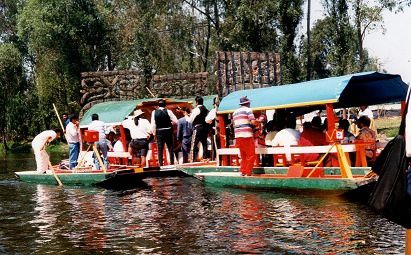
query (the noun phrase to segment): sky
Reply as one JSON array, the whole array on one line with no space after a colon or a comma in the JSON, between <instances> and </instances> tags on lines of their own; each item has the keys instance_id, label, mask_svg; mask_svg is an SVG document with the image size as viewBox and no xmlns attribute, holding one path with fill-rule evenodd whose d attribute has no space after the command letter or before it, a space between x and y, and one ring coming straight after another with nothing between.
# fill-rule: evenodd
<instances>
[{"instance_id":1,"label":"sky","mask_svg":"<svg viewBox=\"0 0 411 255\"><path fill-rule=\"evenodd\" d=\"M391 74L399 74L406 83L411 84L411 28L407 25L411 26L411 7L405 7L403 11L398 13L388 11L384 11L383 15L384 21L385 33L381 30L373 31L365 36L364 47L367 48L371 57L377 58L381 67ZM322 18L324 12L321 4L321 0L312 0L311 23L311 28L316 20Z\"/></svg>"}]
</instances>

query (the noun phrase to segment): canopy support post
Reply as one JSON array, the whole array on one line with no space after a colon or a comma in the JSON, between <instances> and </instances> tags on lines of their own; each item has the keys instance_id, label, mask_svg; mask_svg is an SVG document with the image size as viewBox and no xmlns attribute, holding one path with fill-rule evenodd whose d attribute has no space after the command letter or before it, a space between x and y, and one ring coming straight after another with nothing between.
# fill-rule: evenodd
<instances>
[{"instance_id":1,"label":"canopy support post","mask_svg":"<svg viewBox=\"0 0 411 255\"><path fill-rule=\"evenodd\" d=\"M127 152L128 151L127 146L125 131L123 125L120 125L120 140L121 140L124 152Z\"/></svg>"},{"instance_id":2,"label":"canopy support post","mask_svg":"<svg viewBox=\"0 0 411 255\"><path fill-rule=\"evenodd\" d=\"M334 142L335 138L334 134L335 126L335 116L334 111L333 104L329 103L327 104L326 105L327 123L327 128L328 138L330 143Z\"/></svg>"},{"instance_id":3,"label":"canopy support post","mask_svg":"<svg viewBox=\"0 0 411 255\"><path fill-rule=\"evenodd\" d=\"M219 114L217 115L219 128L220 140L220 148L226 148L226 137L225 120L223 115ZM222 156L221 164L222 166L226 166L228 165L227 156ZM218 156L218 153L217 154Z\"/></svg>"}]
</instances>

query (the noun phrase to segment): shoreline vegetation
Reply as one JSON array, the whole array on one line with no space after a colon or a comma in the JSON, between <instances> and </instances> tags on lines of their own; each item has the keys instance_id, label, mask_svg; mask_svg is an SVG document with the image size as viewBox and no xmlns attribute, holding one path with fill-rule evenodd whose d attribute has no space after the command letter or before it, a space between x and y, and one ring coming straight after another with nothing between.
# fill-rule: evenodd
<instances>
[{"instance_id":1,"label":"shoreline vegetation","mask_svg":"<svg viewBox=\"0 0 411 255\"><path fill-rule=\"evenodd\" d=\"M388 117L375 119L375 123L377 127L378 133L378 138L383 139L387 138L389 139L395 137L398 133L399 128L401 121L401 116L396 116L394 117ZM7 154L32 153L31 148L31 141L17 142L13 141L9 141L8 145L10 149ZM68 153L68 147L67 143L62 141L54 142L46 149L50 153ZM6 154L3 145L0 145L0 156L5 156Z\"/></svg>"}]
</instances>

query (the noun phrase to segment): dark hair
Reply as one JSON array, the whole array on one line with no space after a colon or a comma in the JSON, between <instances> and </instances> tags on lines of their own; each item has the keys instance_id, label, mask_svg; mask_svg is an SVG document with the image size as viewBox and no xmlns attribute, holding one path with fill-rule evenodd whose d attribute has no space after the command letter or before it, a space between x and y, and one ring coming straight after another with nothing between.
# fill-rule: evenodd
<instances>
[{"instance_id":1,"label":"dark hair","mask_svg":"<svg viewBox=\"0 0 411 255\"><path fill-rule=\"evenodd\" d=\"M166 105L166 101L164 99L160 99L158 103L158 106L161 107L165 107Z\"/></svg>"},{"instance_id":2,"label":"dark hair","mask_svg":"<svg viewBox=\"0 0 411 255\"><path fill-rule=\"evenodd\" d=\"M138 122L140 118L140 116L136 116L135 118L134 116L134 123L137 127L139 123L140 122Z\"/></svg>"},{"instance_id":3,"label":"dark hair","mask_svg":"<svg viewBox=\"0 0 411 255\"><path fill-rule=\"evenodd\" d=\"M340 119L339 122L339 128L343 129L344 131L348 131L350 124L348 120L346 119Z\"/></svg>"},{"instance_id":4,"label":"dark hair","mask_svg":"<svg viewBox=\"0 0 411 255\"><path fill-rule=\"evenodd\" d=\"M94 113L93 115L92 113L91 119L92 117L92 121L97 120L99 120L99 118L98 114Z\"/></svg>"},{"instance_id":5,"label":"dark hair","mask_svg":"<svg viewBox=\"0 0 411 255\"><path fill-rule=\"evenodd\" d=\"M188 107L182 107L182 111L186 112L186 113L190 114L191 111L190 110Z\"/></svg>"},{"instance_id":6,"label":"dark hair","mask_svg":"<svg viewBox=\"0 0 411 255\"><path fill-rule=\"evenodd\" d=\"M317 116L314 116L311 122L312 127L321 128L321 124L322 120L321 122L321 117Z\"/></svg>"},{"instance_id":7,"label":"dark hair","mask_svg":"<svg viewBox=\"0 0 411 255\"><path fill-rule=\"evenodd\" d=\"M361 116L357 121L357 123L361 123L368 127L370 126L371 121L369 117L365 116Z\"/></svg>"},{"instance_id":8,"label":"dark hair","mask_svg":"<svg viewBox=\"0 0 411 255\"><path fill-rule=\"evenodd\" d=\"M64 135L62 129L60 128L52 128L53 131L56 132L57 135L63 136Z\"/></svg>"},{"instance_id":9,"label":"dark hair","mask_svg":"<svg viewBox=\"0 0 411 255\"><path fill-rule=\"evenodd\" d=\"M79 118L77 114L74 113L69 116L69 117L71 121L74 120L78 120Z\"/></svg>"},{"instance_id":10,"label":"dark hair","mask_svg":"<svg viewBox=\"0 0 411 255\"><path fill-rule=\"evenodd\" d=\"M312 126L312 122L304 122L302 125L304 130L307 129L311 128Z\"/></svg>"},{"instance_id":11,"label":"dark hair","mask_svg":"<svg viewBox=\"0 0 411 255\"><path fill-rule=\"evenodd\" d=\"M200 96L196 96L195 100L197 104L202 105L203 103L203 98Z\"/></svg>"}]
</instances>

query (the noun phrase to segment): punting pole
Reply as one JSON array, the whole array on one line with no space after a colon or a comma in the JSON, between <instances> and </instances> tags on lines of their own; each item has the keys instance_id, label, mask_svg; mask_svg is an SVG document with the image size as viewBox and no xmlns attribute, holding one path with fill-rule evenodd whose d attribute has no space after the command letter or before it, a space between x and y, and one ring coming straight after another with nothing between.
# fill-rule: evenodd
<instances>
[{"instance_id":1,"label":"punting pole","mask_svg":"<svg viewBox=\"0 0 411 255\"><path fill-rule=\"evenodd\" d=\"M154 99L156 97L148 87L145 87L146 89L150 94Z\"/></svg>"},{"instance_id":2,"label":"punting pole","mask_svg":"<svg viewBox=\"0 0 411 255\"><path fill-rule=\"evenodd\" d=\"M411 229L406 229L406 233L405 248L405 254L407 255L411 255Z\"/></svg>"},{"instance_id":3,"label":"punting pole","mask_svg":"<svg viewBox=\"0 0 411 255\"><path fill-rule=\"evenodd\" d=\"M60 179L55 172L53 167L50 161L48 163L51 170L53 174L53 175L57 182L59 186L63 186L63 185Z\"/></svg>"},{"instance_id":4,"label":"punting pole","mask_svg":"<svg viewBox=\"0 0 411 255\"><path fill-rule=\"evenodd\" d=\"M53 107L58 119L63 132L65 135L65 130L64 126L60 117L57 109L54 103L53 102Z\"/></svg>"}]
</instances>

